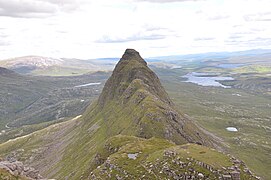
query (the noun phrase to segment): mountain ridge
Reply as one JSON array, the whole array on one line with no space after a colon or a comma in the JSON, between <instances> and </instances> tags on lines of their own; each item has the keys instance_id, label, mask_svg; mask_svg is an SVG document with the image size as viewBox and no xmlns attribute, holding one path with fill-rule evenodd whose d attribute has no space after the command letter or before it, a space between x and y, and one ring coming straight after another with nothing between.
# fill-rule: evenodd
<instances>
[{"instance_id":1,"label":"mountain ridge","mask_svg":"<svg viewBox=\"0 0 271 180\"><path fill-rule=\"evenodd\" d=\"M145 84L149 86L144 88L146 88L150 91L151 90L157 95L164 95L161 97L163 101L169 103L167 104L172 104L172 102L169 98L165 90L163 89L161 84L156 74L147 67L147 62L142 58L138 52L132 49L127 49L120 60L117 64L111 76L105 85L104 91L102 93L98 101L102 103L105 101L106 97L110 97L111 98L112 94L115 95L122 95L127 87L124 85L129 84L134 82L132 81L137 79L143 82ZM122 87L117 87L120 85Z\"/></svg>"},{"instance_id":2,"label":"mountain ridge","mask_svg":"<svg viewBox=\"0 0 271 180\"><path fill-rule=\"evenodd\" d=\"M207 151L212 155L213 147L220 147L220 144L200 128L190 119L184 116L172 102L161 84L159 79L152 70L148 68L147 64L143 59L138 52L132 49L127 49L117 65L111 76L107 81L100 96L96 102L92 103L82 115L69 121L54 125L25 137L20 138L0 145L0 156L6 156L14 153L18 159L40 170L43 176L58 179L93 179L101 177L108 173L107 178L113 179L123 175L118 172L124 173L124 178L139 178L138 175L143 176L145 172L145 159L148 158L152 163L157 159L163 159L157 166L162 172L160 177L175 177L169 174L167 170L161 170L165 167L160 163L170 162L168 158L164 157L164 151L174 151L177 147L176 153L187 154L197 151L195 154L203 154ZM220 164L215 168L220 168L225 165L230 166L230 161L226 156L216 152L214 158L218 157L222 159ZM198 177L200 171L206 173L207 177L215 177L214 173L207 169L201 170L201 166L195 165ZM138 153L141 158L136 161L129 161L127 155L130 151L134 154ZM179 173L187 173L189 170L184 169ZM208 162L208 158L204 158L200 160ZM127 171L125 163L130 165ZM134 171L139 165L140 171ZM183 149L193 149L187 152ZM182 147L176 146L188 144ZM156 150L152 154L152 148ZM187 165L194 163L189 161ZM123 157L125 161L120 161ZM107 160L111 160L108 165ZM101 167L106 168L101 171ZM223 164L224 160L228 162ZM116 160L114 164L112 160ZM181 167L177 166L177 170Z\"/></svg>"}]
</instances>

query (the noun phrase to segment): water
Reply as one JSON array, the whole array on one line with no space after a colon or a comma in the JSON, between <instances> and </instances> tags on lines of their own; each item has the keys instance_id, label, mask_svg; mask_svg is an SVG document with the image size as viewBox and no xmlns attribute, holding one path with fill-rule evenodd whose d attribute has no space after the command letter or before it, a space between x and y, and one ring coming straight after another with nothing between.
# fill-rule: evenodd
<instances>
[{"instance_id":1,"label":"water","mask_svg":"<svg viewBox=\"0 0 271 180\"><path fill-rule=\"evenodd\" d=\"M232 132L237 132L239 130L237 128L233 127L227 127L226 130Z\"/></svg>"},{"instance_id":2,"label":"water","mask_svg":"<svg viewBox=\"0 0 271 180\"><path fill-rule=\"evenodd\" d=\"M130 154L129 152L128 157L130 159L136 160L135 159L137 158L138 154L139 153Z\"/></svg>"},{"instance_id":3,"label":"water","mask_svg":"<svg viewBox=\"0 0 271 180\"><path fill-rule=\"evenodd\" d=\"M99 82L97 83L89 83L76 86L74 86L75 88L82 87L91 86L96 85L100 85L102 83Z\"/></svg>"},{"instance_id":4,"label":"water","mask_svg":"<svg viewBox=\"0 0 271 180\"><path fill-rule=\"evenodd\" d=\"M219 82L217 81L231 80L235 80L231 77L226 77L218 76L217 74L211 73L201 73L193 72L188 74L184 76L181 76L188 79L184 82L190 82L198 85L205 86L212 86L217 87L230 88L230 86L225 86Z\"/></svg>"},{"instance_id":5,"label":"water","mask_svg":"<svg viewBox=\"0 0 271 180\"><path fill-rule=\"evenodd\" d=\"M238 68L239 67L244 66L244 64L220 64L216 67L218 67L226 69Z\"/></svg>"}]
</instances>

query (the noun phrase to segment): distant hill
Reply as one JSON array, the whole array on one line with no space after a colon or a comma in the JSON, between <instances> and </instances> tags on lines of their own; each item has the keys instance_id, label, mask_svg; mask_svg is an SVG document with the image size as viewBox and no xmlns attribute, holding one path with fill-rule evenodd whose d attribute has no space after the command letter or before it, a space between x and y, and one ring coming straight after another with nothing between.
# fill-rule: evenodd
<instances>
[{"instance_id":1,"label":"distant hill","mask_svg":"<svg viewBox=\"0 0 271 180\"><path fill-rule=\"evenodd\" d=\"M238 63L259 64L270 64L271 66L271 58L270 60L271 54L271 49L256 49L254 50L239 51L233 52L216 52L200 53L196 54L176 55L166 56L152 57L145 59L149 62L164 62L183 65L181 64L187 64L190 62L201 62L214 61L226 63L234 63L238 62Z\"/></svg>"},{"instance_id":2,"label":"distant hill","mask_svg":"<svg viewBox=\"0 0 271 180\"><path fill-rule=\"evenodd\" d=\"M85 60L66 58L55 58L36 56L25 56L23 57L19 57L0 61L0 66L10 69L18 73L23 74L39 75L52 76L70 76L79 75L91 72L112 70L113 66L111 62L109 64L107 60L106 63L101 63L104 61L90 60Z\"/></svg>"}]
</instances>

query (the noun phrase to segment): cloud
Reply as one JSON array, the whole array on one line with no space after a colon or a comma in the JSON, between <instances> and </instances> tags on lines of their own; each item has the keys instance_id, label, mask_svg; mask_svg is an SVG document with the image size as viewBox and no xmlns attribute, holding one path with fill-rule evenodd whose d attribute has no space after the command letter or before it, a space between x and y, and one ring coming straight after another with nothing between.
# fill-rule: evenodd
<instances>
[{"instance_id":1,"label":"cloud","mask_svg":"<svg viewBox=\"0 0 271 180\"><path fill-rule=\"evenodd\" d=\"M263 13L251 14L245 15L243 16L244 20L249 22L252 21L271 21L271 12L265 12Z\"/></svg>"},{"instance_id":2,"label":"cloud","mask_svg":"<svg viewBox=\"0 0 271 180\"><path fill-rule=\"evenodd\" d=\"M12 17L21 18L41 18L50 16L54 15L58 12L62 11L64 12L68 12L73 11L77 9L82 5L83 5L85 1L83 0L76 1L68 0L57 1L55 0L0 0L0 16Z\"/></svg>"},{"instance_id":3,"label":"cloud","mask_svg":"<svg viewBox=\"0 0 271 180\"><path fill-rule=\"evenodd\" d=\"M231 17L228 15L217 15L215 16L209 17L208 20L215 20L213 21L218 20L227 19Z\"/></svg>"},{"instance_id":4,"label":"cloud","mask_svg":"<svg viewBox=\"0 0 271 180\"><path fill-rule=\"evenodd\" d=\"M235 35L232 35L228 38L231 39L235 39L233 40L238 39L242 38L243 37L237 34L233 34Z\"/></svg>"},{"instance_id":5,"label":"cloud","mask_svg":"<svg viewBox=\"0 0 271 180\"><path fill-rule=\"evenodd\" d=\"M100 39L95 42L99 43L121 43L134 41L149 40L157 40L166 38L165 35L156 34L144 35L140 34L137 34L123 38L121 37L116 37L104 36Z\"/></svg>"},{"instance_id":6,"label":"cloud","mask_svg":"<svg viewBox=\"0 0 271 180\"><path fill-rule=\"evenodd\" d=\"M0 0L0 16L17 17L26 17L24 18L31 17L42 17L50 15L56 13L57 9L56 5L53 4L48 2L35 0L22 0L24 1L18 0Z\"/></svg>"},{"instance_id":7,"label":"cloud","mask_svg":"<svg viewBox=\"0 0 271 180\"><path fill-rule=\"evenodd\" d=\"M211 41L216 39L217 38L209 37L203 37L201 38L195 38L194 41Z\"/></svg>"},{"instance_id":8,"label":"cloud","mask_svg":"<svg viewBox=\"0 0 271 180\"><path fill-rule=\"evenodd\" d=\"M240 0L236 1L232 0L227 1L217 0L119 0L112 1L105 0L0 0L0 40L2 45L0 48L0 59L31 54L35 54L54 57L75 57L84 59L102 57L105 51L107 52L106 56L118 56L126 47L132 47L139 50L146 56L157 56L161 55L195 53L213 51L234 51L244 49L255 48L271 48L271 40L256 39L257 37L266 38L271 37L271 30L269 25L271 0L261 0L260 4L258 0Z\"/></svg>"},{"instance_id":9,"label":"cloud","mask_svg":"<svg viewBox=\"0 0 271 180\"><path fill-rule=\"evenodd\" d=\"M10 45L10 43L5 41L0 41L0 46L6 46Z\"/></svg>"},{"instance_id":10,"label":"cloud","mask_svg":"<svg viewBox=\"0 0 271 180\"><path fill-rule=\"evenodd\" d=\"M168 3L179 2L194 1L199 1L197 0L135 0L138 1L146 2L157 3Z\"/></svg>"}]
</instances>

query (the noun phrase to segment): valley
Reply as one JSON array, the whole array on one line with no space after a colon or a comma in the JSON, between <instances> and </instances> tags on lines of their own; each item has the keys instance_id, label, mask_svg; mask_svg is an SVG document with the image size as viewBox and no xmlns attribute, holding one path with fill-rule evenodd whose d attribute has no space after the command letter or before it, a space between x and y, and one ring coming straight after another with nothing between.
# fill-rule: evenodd
<instances>
[{"instance_id":1,"label":"valley","mask_svg":"<svg viewBox=\"0 0 271 180\"><path fill-rule=\"evenodd\" d=\"M158 74L169 95L182 111L192 118L203 127L225 140L227 148L231 154L233 154L245 161L248 166L260 175L260 174L268 180L271 176L270 172L271 150L271 98L270 94L271 86L271 82L270 71L254 70L257 68L246 68L249 67L258 67L258 65L251 65L253 62L236 66L229 65L227 68L217 66L218 62L214 64L211 62L203 64L195 63L186 68L185 67L173 70L157 69L155 70ZM215 87L211 84L198 85L198 83L187 82L186 73L197 72L205 78L213 79L213 76L224 76L231 77L234 79L217 80L217 82L229 88ZM237 129L237 132L231 132L226 130L227 127L233 127ZM265 65L260 65L267 69L270 67L267 60ZM235 63L245 63L241 60L236 60ZM211 77L205 74L214 73Z\"/></svg>"},{"instance_id":2,"label":"valley","mask_svg":"<svg viewBox=\"0 0 271 180\"><path fill-rule=\"evenodd\" d=\"M99 73L87 74L79 76L59 77L33 76L28 76L16 74L10 75L0 75L0 103L1 101L0 107L1 111L0 116L0 142L3 142L11 138L19 137L20 136L48 126L55 123L60 122L82 113L91 102L98 97L105 81L109 75L108 73ZM89 86L84 85L88 83L96 83Z\"/></svg>"},{"instance_id":3,"label":"valley","mask_svg":"<svg viewBox=\"0 0 271 180\"><path fill-rule=\"evenodd\" d=\"M192 168L190 176L197 176L202 172L206 177L217 178L232 172L223 169L231 169L232 161L235 157L245 162L240 166L242 179L254 179L247 172L248 167L258 176L268 180L270 176L271 128L271 98L270 93L271 85L270 66L261 59L260 64L252 58L240 58L238 62L235 57L221 59L213 56L186 61L175 59L153 60L149 63L152 70L156 73L169 96L167 96L157 83L151 72L133 60L129 62L134 64L123 69L119 66L110 81L104 84L112 72L99 72L73 76L36 76L13 74L9 76L3 74L0 79L1 89L1 117L0 154L21 161L38 169L44 177L79 179L95 179L119 177L140 178L153 178L176 177L184 171L175 167L181 162L185 164L181 167L188 167L185 172ZM187 142L194 142L207 145L210 149L194 144L184 144ZM147 86L139 80L128 82L136 77L148 82ZM217 165L213 160L213 155L222 160ZM197 165L207 163L208 167L204 169ZM164 152L173 152L173 156L167 157ZM204 153L210 154L211 159L205 159ZM182 131L178 130L179 125L185 125ZM223 173L216 175L211 171L218 171ZM214 147L222 152L212 152ZM164 122L160 120L170 118ZM66 166L73 163L73 166ZM210 171L210 167L215 168Z\"/></svg>"}]
</instances>

